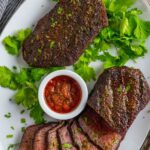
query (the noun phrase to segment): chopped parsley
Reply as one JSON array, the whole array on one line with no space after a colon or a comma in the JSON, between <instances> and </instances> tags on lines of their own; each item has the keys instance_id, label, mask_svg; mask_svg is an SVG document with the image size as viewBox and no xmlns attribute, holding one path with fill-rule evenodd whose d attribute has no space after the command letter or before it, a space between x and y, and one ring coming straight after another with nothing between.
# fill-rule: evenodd
<instances>
[{"instance_id":1,"label":"chopped parsley","mask_svg":"<svg viewBox=\"0 0 150 150\"><path fill-rule=\"evenodd\" d=\"M11 118L11 113L9 112L3 116L5 116L5 118Z\"/></svg>"},{"instance_id":2,"label":"chopped parsley","mask_svg":"<svg viewBox=\"0 0 150 150\"><path fill-rule=\"evenodd\" d=\"M26 119L25 118L21 118L20 122L23 124L26 123Z\"/></svg>"},{"instance_id":3,"label":"chopped parsley","mask_svg":"<svg viewBox=\"0 0 150 150\"><path fill-rule=\"evenodd\" d=\"M7 150L11 150L15 147L19 145L21 143L16 143L18 144L9 144L9 145L7 149Z\"/></svg>"},{"instance_id":4,"label":"chopped parsley","mask_svg":"<svg viewBox=\"0 0 150 150\"><path fill-rule=\"evenodd\" d=\"M57 11L58 14L62 14L63 12L63 8L61 7L59 7Z\"/></svg>"},{"instance_id":5,"label":"chopped parsley","mask_svg":"<svg viewBox=\"0 0 150 150\"><path fill-rule=\"evenodd\" d=\"M20 113L20 114L24 114L25 110L21 110Z\"/></svg>"},{"instance_id":6,"label":"chopped parsley","mask_svg":"<svg viewBox=\"0 0 150 150\"><path fill-rule=\"evenodd\" d=\"M63 146L61 147L66 148L72 148L72 144L66 143L65 143L61 145Z\"/></svg>"},{"instance_id":7,"label":"chopped parsley","mask_svg":"<svg viewBox=\"0 0 150 150\"><path fill-rule=\"evenodd\" d=\"M14 126L9 127L13 130L15 130Z\"/></svg>"},{"instance_id":8,"label":"chopped parsley","mask_svg":"<svg viewBox=\"0 0 150 150\"><path fill-rule=\"evenodd\" d=\"M130 84L126 84L128 85L125 87L126 92L128 93L130 90L131 89L131 85Z\"/></svg>"},{"instance_id":9,"label":"chopped parsley","mask_svg":"<svg viewBox=\"0 0 150 150\"><path fill-rule=\"evenodd\" d=\"M7 136L6 134L6 138L11 139L9 138L13 138L13 135L12 134L8 134Z\"/></svg>"},{"instance_id":10,"label":"chopped parsley","mask_svg":"<svg viewBox=\"0 0 150 150\"><path fill-rule=\"evenodd\" d=\"M23 132L23 134L26 128L24 127L22 127L21 130Z\"/></svg>"},{"instance_id":11,"label":"chopped parsley","mask_svg":"<svg viewBox=\"0 0 150 150\"><path fill-rule=\"evenodd\" d=\"M55 47L55 41L51 41L50 43L50 47L51 49Z\"/></svg>"}]
</instances>

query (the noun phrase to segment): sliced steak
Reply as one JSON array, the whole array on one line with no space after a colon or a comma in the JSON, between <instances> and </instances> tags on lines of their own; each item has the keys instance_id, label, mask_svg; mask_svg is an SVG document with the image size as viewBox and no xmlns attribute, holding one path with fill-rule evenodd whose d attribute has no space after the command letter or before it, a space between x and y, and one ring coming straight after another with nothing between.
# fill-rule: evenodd
<instances>
[{"instance_id":1,"label":"sliced steak","mask_svg":"<svg viewBox=\"0 0 150 150\"><path fill-rule=\"evenodd\" d=\"M47 136L47 142L46 146L47 148L45 149L50 150L59 150L61 146L60 145L59 139L57 134L57 130L63 126L64 124L64 122L61 123L57 126L53 128L53 129L48 131Z\"/></svg>"},{"instance_id":2,"label":"sliced steak","mask_svg":"<svg viewBox=\"0 0 150 150\"><path fill-rule=\"evenodd\" d=\"M33 146L33 150L46 150L46 142L47 132L56 126L56 124L55 123L51 123L45 126L36 132L38 133L35 134Z\"/></svg>"},{"instance_id":3,"label":"sliced steak","mask_svg":"<svg viewBox=\"0 0 150 150\"><path fill-rule=\"evenodd\" d=\"M78 126L76 121L74 121L70 126L70 131L72 136L72 140L73 139L75 144L79 147L80 150L98 150L98 149L86 136L83 132L81 128Z\"/></svg>"},{"instance_id":4,"label":"sliced steak","mask_svg":"<svg viewBox=\"0 0 150 150\"><path fill-rule=\"evenodd\" d=\"M118 133L113 131L109 128L107 126L102 118L100 118L98 114L94 112L92 108L88 107L86 109L79 118L78 121L80 128L82 128L83 131L90 139L92 141L100 148L104 150L116 150L118 147L123 137L124 136Z\"/></svg>"},{"instance_id":5,"label":"sliced steak","mask_svg":"<svg viewBox=\"0 0 150 150\"><path fill-rule=\"evenodd\" d=\"M128 128L129 128L139 112L145 107L148 102L150 98L150 90L148 84L140 70L127 67L115 67L117 68L112 68L104 71L100 76L97 82L89 99L88 103L90 107L94 110L106 121L110 128L118 132L123 133L121 132L126 132Z\"/></svg>"},{"instance_id":6,"label":"sliced steak","mask_svg":"<svg viewBox=\"0 0 150 150\"><path fill-rule=\"evenodd\" d=\"M67 123L66 125L59 129L58 130L57 132L60 140L61 145L61 149L64 150L78 150L78 149L74 144L72 140L71 136L68 130L68 126L69 126Z\"/></svg>"},{"instance_id":7,"label":"sliced steak","mask_svg":"<svg viewBox=\"0 0 150 150\"><path fill-rule=\"evenodd\" d=\"M44 125L33 125L28 127L27 127L23 135L20 146L19 145L19 150L32 150L33 142L35 133Z\"/></svg>"},{"instance_id":8,"label":"sliced steak","mask_svg":"<svg viewBox=\"0 0 150 150\"><path fill-rule=\"evenodd\" d=\"M108 25L108 22L105 8L101 0L61 0L50 12L39 21L35 29L29 38L24 42L23 47L23 56L27 63L32 66L37 67L63 66L68 66L74 64L79 58L84 51L93 40L100 30Z\"/></svg>"}]
</instances>

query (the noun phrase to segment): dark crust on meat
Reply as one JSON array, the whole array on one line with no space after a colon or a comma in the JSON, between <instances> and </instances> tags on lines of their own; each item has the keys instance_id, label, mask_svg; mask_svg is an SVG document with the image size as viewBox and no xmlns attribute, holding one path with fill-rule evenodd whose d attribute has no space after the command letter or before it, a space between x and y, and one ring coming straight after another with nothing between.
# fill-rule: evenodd
<instances>
[{"instance_id":1,"label":"dark crust on meat","mask_svg":"<svg viewBox=\"0 0 150 150\"><path fill-rule=\"evenodd\" d=\"M127 131L127 130L131 125L139 112L145 107L148 102L150 98L150 90L147 82L140 70L127 67L118 67L116 68L112 68L105 71L104 72L99 78L97 82L89 99L88 104L106 121L110 128L118 132L122 133Z\"/></svg>"},{"instance_id":2,"label":"dark crust on meat","mask_svg":"<svg viewBox=\"0 0 150 150\"><path fill-rule=\"evenodd\" d=\"M30 66L37 67L65 66L68 66L74 64L82 54L84 51L93 40L100 30L108 25L107 14L104 6L101 0L71 0L73 1L68 0L64 1L63 0L56 4L55 9L53 9L39 21L35 29L29 38L24 42L23 47L23 56L26 61Z\"/></svg>"},{"instance_id":3,"label":"dark crust on meat","mask_svg":"<svg viewBox=\"0 0 150 150\"><path fill-rule=\"evenodd\" d=\"M27 127L22 137L21 143L19 147L19 150L32 150L33 142L35 133L44 125L33 125L28 127Z\"/></svg>"}]
</instances>

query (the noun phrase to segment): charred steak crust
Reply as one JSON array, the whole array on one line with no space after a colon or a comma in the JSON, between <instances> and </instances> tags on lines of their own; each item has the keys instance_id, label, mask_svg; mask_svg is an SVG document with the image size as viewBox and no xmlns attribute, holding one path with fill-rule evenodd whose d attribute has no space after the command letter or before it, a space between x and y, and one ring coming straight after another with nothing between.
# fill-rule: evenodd
<instances>
[{"instance_id":1,"label":"charred steak crust","mask_svg":"<svg viewBox=\"0 0 150 150\"><path fill-rule=\"evenodd\" d=\"M21 144L20 142L19 150L32 150L33 142L35 133L44 125L33 125L28 127L27 127L22 137Z\"/></svg>"},{"instance_id":2,"label":"charred steak crust","mask_svg":"<svg viewBox=\"0 0 150 150\"><path fill-rule=\"evenodd\" d=\"M148 102L150 98L150 90L147 82L140 70L127 67L119 67L115 68L112 68L104 71L98 80L89 99L88 104L94 110L106 121L109 126L109 127L115 131L122 133L122 132L126 132L127 130L131 125L139 112L145 107Z\"/></svg>"},{"instance_id":3,"label":"charred steak crust","mask_svg":"<svg viewBox=\"0 0 150 150\"><path fill-rule=\"evenodd\" d=\"M24 42L23 47L23 56L28 64L34 67L39 67L62 66L68 66L74 64L82 54L83 52L93 40L94 38L102 28L107 26L108 24L107 16L105 8L101 0L61 0L52 10L39 21L33 32L29 38Z\"/></svg>"}]
</instances>

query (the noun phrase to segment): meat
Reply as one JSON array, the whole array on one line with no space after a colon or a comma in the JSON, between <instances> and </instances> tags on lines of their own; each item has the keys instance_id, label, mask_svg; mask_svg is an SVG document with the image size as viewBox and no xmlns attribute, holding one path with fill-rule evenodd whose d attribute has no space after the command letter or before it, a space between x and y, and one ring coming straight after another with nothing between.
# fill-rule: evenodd
<instances>
[{"instance_id":1,"label":"meat","mask_svg":"<svg viewBox=\"0 0 150 150\"><path fill-rule=\"evenodd\" d=\"M128 129L131 125L139 112L145 107L148 102L150 98L150 90L148 84L145 79L142 73L137 69L130 68L126 67L120 67L116 68L112 68L104 71L104 72L99 78L90 96L88 103L85 110L77 117L71 120L64 122L57 123L52 123L44 125L31 126L27 128L22 139L21 144L19 150L69 150L117 150L121 142L126 134Z\"/></svg>"},{"instance_id":2,"label":"meat","mask_svg":"<svg viewBox=\"0 0 150 150\"><path fill-rule=\"evenodd\" d=\"M54 8L54 9L40 20L37 25L35 29L29 38L24 42L23 47L23 56L26 61L30 66L37 67L65 66L73 65L78 59L91 42L101 29L107 26L108 22L106 13L105 8L101 0L61 0Z\"/></svg>"},{"instance_id":3,"label":"meat","mask_svg":"<svg viewBox=\"0 0 150 150\"><path fill-rule=\"evenodd\" d=\"M35 133L44 125L33 125L31 126L30 126L26 129L21 141L21 143L19 147L19 150L32 150L33 142Z\"/></svg>"},{"instance_id":4,"label":"meat","mask_svg":"<svg viewBox=\"0 0 150 150\"><path fill-rule=\"evenodd\" d=\"M50 123L52 124L49 124L45 126L36 132L38 133L35 134L33 146L33 150L45 150L46 149L46 145L47 143L46 142L47 132L56 126L56 124L54 123Z\"/></svg>"},{"instance_id":5,"label":"meat","mask_svg":"<svg viewBox=\"0 0 150 150\"><path fill-rule=\"evenodd\" d=\"M67 123L66 125L59 129L58 128L57 134L58 132L58 136L61 144L61 149L64 150L68 150L69 147L69 150L78 150L78 149L74 144L71 138L70 134L68 130L68 126L69 126Z\"/></svg>"},{"instance_id":6,"label":"meat","mask_svg":"<svg viewBox=\"0 0 150 150\"><path fill-rule=\"evenodd\" d=\"M63 126L64 124L64 122L61 122L59 125L48 131L47 136L47 147L46 145L47 149L48 150L59 150L60 148L60 144L58 139L57 130Z\"/></svg>"},{"instance_id":7,"label":"meat","mask_svg":"<svg viewBox=\"0 0 150 150\"><path fill-rule=\"evenodd\" d=\"M78 126L76 121L74 121L70 126L70 128L71 134L75 144L78 146L80 150L98 150L98 149L87 137L83 132L81 128Z\"/></svg>"},{"instance_id":8,"label":"meat","mask_svg":"<svg viewBox=\"0 0 150 150\"><path fill-rule=\"evenodd\" d=\"M120 143L124 135L118 134L120 133L115 132L108 128L103 119L98 116L90 107L87 107L85 111L83 113L79 118L78 121L80 128L82 128L82 129L86 135L86 136L90 138L90 140L94 142L99 148L99 149L106 150L116 150Z\"/></svg>"},{"instance_id":9,"label":"meat","mask_svg":"<svg viewBox=\"0 0 150 150\"><path fill-rule=\"evenodd\" d=\"M115 131L122 133L127 131L127 130L131 125L139 112L145 107L149 100L150 96L150 90L148 85L143 75L140 70L126 67L119 67L115 68L112 68L104 71L104 72L99 78L88 101L89 106L95 110L106 122L109 127Z\"/></svg>"}]
</instances>

